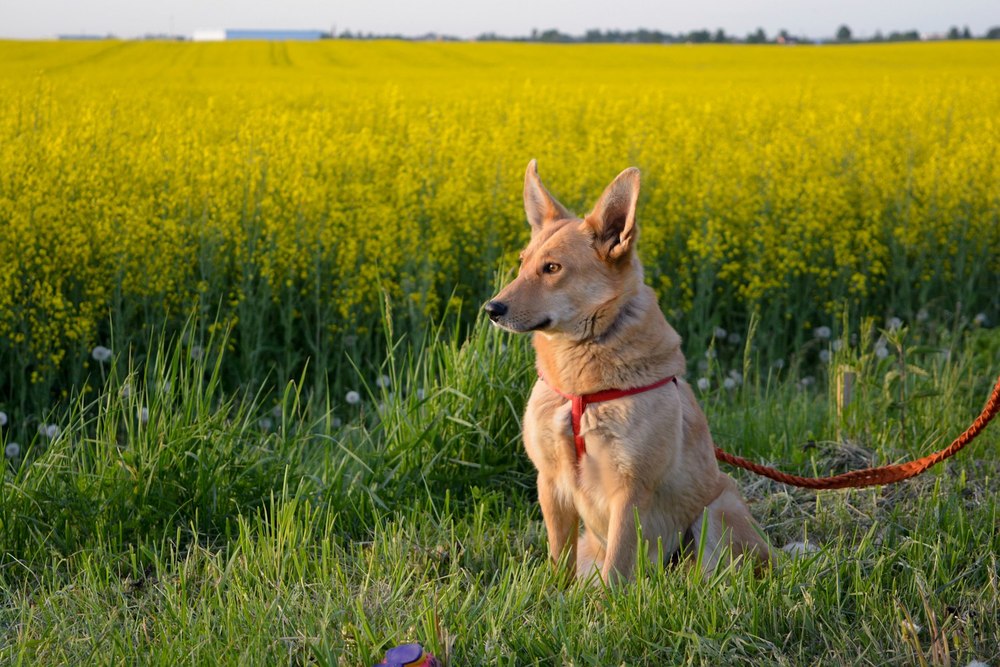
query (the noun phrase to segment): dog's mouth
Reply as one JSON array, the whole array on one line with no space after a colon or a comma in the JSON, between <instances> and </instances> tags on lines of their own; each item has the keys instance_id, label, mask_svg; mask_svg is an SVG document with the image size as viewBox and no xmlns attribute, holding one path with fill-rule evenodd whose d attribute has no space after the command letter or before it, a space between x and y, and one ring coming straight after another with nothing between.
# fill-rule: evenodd
<instances>
[{"instance_id":1,"label":"dog's mouth","mask_svg":"<svg viewBox=\"0 0 1000 667\"><path fill-rule=\"evenodd\" d=\"M534 325L526 327L519 326L515 323L503 322L501 317L496 319L491 319L491 323L497 327L512 333L527 333L537 331L542 331L549 327L552 323L551 318L546 318Z\"/></svg>"}]
</instances>

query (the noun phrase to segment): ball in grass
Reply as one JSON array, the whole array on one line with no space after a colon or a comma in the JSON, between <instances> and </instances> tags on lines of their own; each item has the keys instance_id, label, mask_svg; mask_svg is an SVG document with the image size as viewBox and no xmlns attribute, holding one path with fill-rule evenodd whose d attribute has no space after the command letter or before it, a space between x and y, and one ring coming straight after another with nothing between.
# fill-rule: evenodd
<instances>
[{"instance_id":1,"label":"ball in grass","mask_svg":"<svg viewBox=\"0 0 1000 667\"><path fill-rule=\"evenodd\" d=\"M441 663L430 653L424 650L422 646L418 643L410 643L394 647L387 652L384 661L375 666L378 667L440 667Z\"/></svg>"}]
</instances>

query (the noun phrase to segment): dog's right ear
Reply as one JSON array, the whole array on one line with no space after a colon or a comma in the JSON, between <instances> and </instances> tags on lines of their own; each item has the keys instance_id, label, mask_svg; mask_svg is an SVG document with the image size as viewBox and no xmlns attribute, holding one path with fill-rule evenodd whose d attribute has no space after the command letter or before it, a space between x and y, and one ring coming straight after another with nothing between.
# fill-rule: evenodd
<instances>
[{"instance_id":1,"label":"dog's right ear","mask_svg":"<svg viewBox=\"0 0 1000 667\"><path fill-rule=\"evenodd\" d=\"M525 174L524 189L523 193L525 210L533 234L537 233L547 222L574 217L571 213L550 194L540 180L538 173L536 160L532 159L529 163Z\"/></svg>"}]
</instances>

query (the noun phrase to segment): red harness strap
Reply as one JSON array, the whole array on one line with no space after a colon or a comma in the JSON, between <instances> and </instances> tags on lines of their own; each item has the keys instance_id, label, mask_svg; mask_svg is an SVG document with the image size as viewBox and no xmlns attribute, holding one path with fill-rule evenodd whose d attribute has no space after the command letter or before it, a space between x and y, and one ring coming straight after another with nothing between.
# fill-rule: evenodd
<instances>
[{"instance_id":1,"label":"red harness strap","mask_svg":"<svg viewBox=\"0 0 1000 667\"><path fill-rule=\"evenodd\" d=\"M580 434L580 425L583 412L589 404L612 400L653 390L672 382L677 383L676 376L670 376L647 386L629 389L612 389L581 395L568 394L561 391L539 374L539 378L555 392L564 398L571 401L571 420L577 459L578 462L586 452L585 438Z\"/></svg>"}]
</instances>

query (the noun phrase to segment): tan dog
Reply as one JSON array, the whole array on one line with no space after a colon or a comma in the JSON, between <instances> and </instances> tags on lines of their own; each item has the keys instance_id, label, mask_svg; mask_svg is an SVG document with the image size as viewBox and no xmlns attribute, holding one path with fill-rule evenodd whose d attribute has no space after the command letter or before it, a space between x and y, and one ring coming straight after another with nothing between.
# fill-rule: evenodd
<instances>
[{"instance_id":1,"label":"tan dog","mask_svg":"<svg viewBox=\"0 0 1000 667\"><path fill-rule=\"evenodd\" d=\"M631 576L637 558L636 514L652 560L657 557L659 541L667 558L684 544L689 552L702 549L704 569L712 569L723 558L749 554L763 562L769 559L769 550L734 481L718 469L706 420L683 376L686 368L679 335L665 320L652 289L644 284L642 268L636 253L637 227L635 217L640 172L633 167L622 172L606 189L592 211L582 220L569 213L543 186L533 159L525 175L524 202L532 240L522 253L519 274L484 308L495 325L514 332L532 332L539 375L527 404L523 430L525 449L538 471L537 486L552 558L557 563L566 550L580 577L598 570L605 581ZM608 390L642 388L662 382L658 387L585 407L579 420L579 441L574 438L569 395L580 396ZM581 519L586 531L577 537ZM579 444L585 445L585 453L577 454Z\"/></svg>"}]
</instances>

